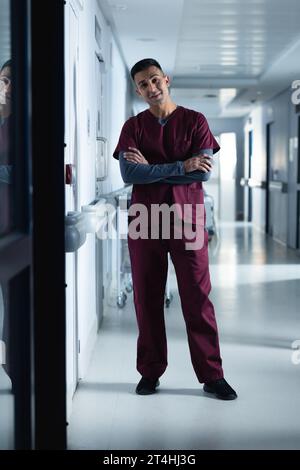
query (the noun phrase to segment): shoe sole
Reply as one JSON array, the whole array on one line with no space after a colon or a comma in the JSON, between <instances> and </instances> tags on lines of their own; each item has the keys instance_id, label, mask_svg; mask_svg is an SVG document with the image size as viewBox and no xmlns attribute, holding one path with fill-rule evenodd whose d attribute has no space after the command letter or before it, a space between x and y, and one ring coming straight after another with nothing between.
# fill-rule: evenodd
<instances>
[{"instance_id":1,"label":"shoe sole","mask_svg":"<svg viewBox=\"0 0 300 470\"><path fill-rule=\"evenodd\" d=\"M150 395L155 393L158 391L156 390L159 386L160 384L159 380L155 386L155 389L152 391L141 389L143 390L137 391L136 389L136 394L143 395Z\"/></svg>"},{"instance_id":2,"label":"shoe sole","mask_svg":"<svg viewBox=\"0 0 300 470\"><path fill-rule=\"evenodd\" d=\"M223 396L218 394L214 391L208 387L203 386L205 387L203 387L204 392L211 394L213 394L217 397L216 398L227 401L233 400L237 398L237 395L229 395L226 397Z\"/></svg>"}]
</instances>

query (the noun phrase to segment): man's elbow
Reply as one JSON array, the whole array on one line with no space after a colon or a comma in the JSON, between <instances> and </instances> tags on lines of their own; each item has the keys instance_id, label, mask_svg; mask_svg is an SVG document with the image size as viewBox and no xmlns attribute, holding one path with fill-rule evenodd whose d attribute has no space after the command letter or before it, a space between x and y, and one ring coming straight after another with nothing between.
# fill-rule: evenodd
<instances>
[{"instance_id":1,"label":"man's elbow","mask_svg":"<svg viewBox=\"0 0 300 470\"><path fill-rule=\"evenodd\" d=\"M126 184L132 184L134 183L133 178L130 177L130 175L122 175L123 182Z\"/></svg>"},{"instance_id":2,"label":"man's elbow","mask_svg":"<svg viewBox=\"0 0 300 470\"><path fill-rule=\"evenodd\" d=\"M122 159L120 162L120 170L122 179L125 184L135 184L137 181L136 169L135 165L126 163Z\"/></svg>"},{"instance_id":3,"label":"man's elbow","mask_svg":"<svg viewBox=\"0 0 300 470\"><path fill-rule=\"evenodd\" d=\"M122 171L121 172L121 176L123 180L124 183L127 184L128 184L128 177L126 173Z\"/></svg>"},{"instance_id":4,"label":"man's elbow","mask_svg":"<svg viewBox=\"0 0 300 470\"><path fill-rule=\"evenodd\" d=\"M202 173L201 177L201 181L206 182L210 179L211 175L211 172L200 172Z\"/></svg>"},{"instance_id":5,"label":"man's elbow","mask_svg":"<svg viewBox=\"0 0 300 470\"><path fill-rule=\"evenodd\" d=\"M127 168L124 168L122 165L120 169L121 171L121 176L125 184L130 184L134 183L133 178L132 172Z\"/></svg>"},{"instance_id":6,"label":"man's elbow","mask_svg":"<svg viewBox=\"0 0 300 470\"><path fill-rule=\"evenodd\" d=\"M130 172L121 173L122 178L124 183L127 184L137 184L141 182L137 175L136 175L132 172L128 171Z\"/></svg>"}]
</instances>

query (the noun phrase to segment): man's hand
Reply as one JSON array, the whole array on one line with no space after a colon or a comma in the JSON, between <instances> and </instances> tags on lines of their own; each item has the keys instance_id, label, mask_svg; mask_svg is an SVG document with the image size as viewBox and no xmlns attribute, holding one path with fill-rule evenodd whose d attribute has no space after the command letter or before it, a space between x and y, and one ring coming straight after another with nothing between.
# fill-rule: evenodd
<instances>
[{"instance_id":1,"label":"man's hand","mask_svg":"<svg viewBox=\"0 0 300 470\"><path fill-rule=\"evenodd\" d=\"M148 162L142 154L138 149L132 147L128 147L130 151L124 152L124 158L128 161L134 163L150 164Z\"/></svg>"},{"instance_id":2,"label":"man's hand","mask_svg":"<svg viewBox=\"0 0 300 470\"><path fill-rule=\"evenodd\" d=\"M188 173L193 171L198 170L202 171L206 173L211 171L213 166L212 162L212 158L210 155L206 154L201 154L201 155L189 158L188 160L184 161L184 165L185 173Z\"/></svg>"}]
</instances>

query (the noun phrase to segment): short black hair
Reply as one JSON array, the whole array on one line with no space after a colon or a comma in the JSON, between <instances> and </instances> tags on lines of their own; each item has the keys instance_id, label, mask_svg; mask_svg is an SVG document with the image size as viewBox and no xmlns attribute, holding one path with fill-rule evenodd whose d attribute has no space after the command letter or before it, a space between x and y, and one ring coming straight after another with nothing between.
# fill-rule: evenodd
<instances>
[{"instance_id":1,"label":"short black hair","mask_svg":"<svg viewBox=\"0 0 300 470\"><path fill-rule=\"evenodd\" d=\"M12 67L12 63L11 59L9 60L7 60L2 66L0 70L0 74L6 67L10 67L10 68Z\"/></svg>"},{"instance_id":2,"label":"short black hair","mask_svg":"<svg viewBox=\"0 0 300 470\"><path fill-rule=\"evenodd\" d=\"M163 73L163 71L159 63L154 59L150 58L146 58L139 61L131 68L131 76L134 82L134 78L137 73L142 71L145 70L151 66L154 66L161 70Z\"/></svg>"}]
</instances>

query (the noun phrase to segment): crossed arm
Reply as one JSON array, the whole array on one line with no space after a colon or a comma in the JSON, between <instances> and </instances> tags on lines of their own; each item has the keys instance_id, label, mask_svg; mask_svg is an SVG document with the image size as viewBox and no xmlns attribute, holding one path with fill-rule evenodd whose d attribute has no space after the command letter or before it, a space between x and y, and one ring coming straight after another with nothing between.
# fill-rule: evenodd
<instances>
[{"instance_id":1,"label":"crossed arm","mask_svg":"<svg viewBox=\"0 0 300 470\"><path fill-rule=\"evenodd\" d=\"M145 158L138 149L130 147L128 152L120 152L119 157L119 161L122 178L125 183L136 184L147 184L157 182L176 184L188 184L197 181L207 181L210 177L212 166L211 158L213 154L213 149L202 149L192 157L184 161L177 161L173 163L161 164L149 164Z\"/></svg>"}]
</instances>

